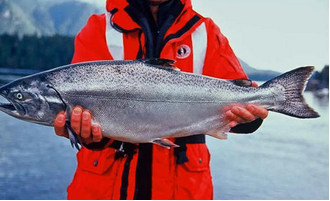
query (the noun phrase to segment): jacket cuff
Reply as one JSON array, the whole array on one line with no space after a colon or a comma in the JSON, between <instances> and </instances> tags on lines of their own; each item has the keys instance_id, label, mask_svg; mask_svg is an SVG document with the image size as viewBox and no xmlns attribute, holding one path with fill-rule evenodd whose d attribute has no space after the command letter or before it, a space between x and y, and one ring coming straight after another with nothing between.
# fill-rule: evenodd
<instances>
[{"instance_id":1,"label":"jacket cuff","mask_svg":"<svg viewBox=\"0 0 330 201\"><path fill-rule=\"evenodd\" d=\"M257 119L249 123L239 124L232 128L231 128L230 132L235 133L247 134L252 133L258 129L261 125L263 121L261 118L257 118Z\"/></svg>"},{"instance_id":2,"label":"jacket cuff","mask_svg":"<svg viewBox=\"0 0 330 201\"><path fill-rule=\"evenodd\" d=\"M83 143L81 144L88 149L93 150L101 150L109 146L109 145L114 141L109 138L104 137L100 142L95 142L87 144Z\"/></svg>"}]
</instances>

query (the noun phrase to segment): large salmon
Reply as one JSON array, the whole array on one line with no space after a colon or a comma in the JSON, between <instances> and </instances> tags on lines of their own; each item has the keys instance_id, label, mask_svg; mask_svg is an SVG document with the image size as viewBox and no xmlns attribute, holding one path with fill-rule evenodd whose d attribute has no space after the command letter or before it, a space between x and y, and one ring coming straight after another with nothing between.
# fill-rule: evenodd
<instances>
[{"instance_id":1,"label":"large salmon","mask_svg":"<svg viewBox=\"0 0 330 201\"><path fill-rule=\"evenodd\" d=\"M188 73L180 72L172 65L173 61L162 59L154 59L150 60L124 61L98 61L74 64L56 68L16 80L0 88L0 94L11 103L0 104L0 110L10 115L23 120L45 125L52 126L56 115L63 109L70 115L73 106L80 105L93 113L93 122L100 124L104 136L125 142L138 143L154 142L163 146L176 146L165 138L180 137L204 133L220 139L229 130L228 121L225 120L224 109L233 104L257 104L269 110L300 118L314 118L320 116L306 104L302 94L306 82L313 71L314 67L302 67L283 74L269 81L257 88L237 86L230 81ZM74 135L70 132L70 140L75 143Z\"/></svg>"}]
</instances>

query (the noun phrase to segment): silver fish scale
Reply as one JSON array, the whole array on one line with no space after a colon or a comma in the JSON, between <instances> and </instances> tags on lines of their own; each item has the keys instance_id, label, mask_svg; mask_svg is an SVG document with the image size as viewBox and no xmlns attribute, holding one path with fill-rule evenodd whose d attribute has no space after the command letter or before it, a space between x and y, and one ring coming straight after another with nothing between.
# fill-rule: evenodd
<instances>
[{"instance_id":1,"label":"silver fish scale","mask_svg":"<svg viewBox=\"0 0 330 201\"><path fill-rule=\"evenodd\" d=\"M93 64L80 64L52 73L48 78L53 85L62 93L68 94L85 95L89 96L90 92L95 96L103 96L117 98L128 98L153 100L184 101L219 101L219 89L224 90L228 89L231 94L236 91L238 95L247 92L251 93L251 89L246 88L236 87L231 83L226 81L203 76L169 70L165 68L159 68L140 62L130 62L124 65L110 65L105 62L96 62ZM229 98L227 93L221 93L221 102L227 99L232 100L232 94ZM201 96L196 96L197 92Z\"/></svg>"},{"instance_id":2,"label":"silver fish scale","mask_svg":"<svg viewBox=\"0 0 330 201\"><path fill-rule=\"evenodd\" d=\"M248 99L253 100L257 90L252 88L237 87L230 82L223 80L187 73L180 72L164 67L157 67L137 61L127 62L123 64L119 62L104 62L82 63L55 71L51 74L47 78L59 92L65 102L69 103L68 114L75 105L80 105L92 112L94 122L100 124L104 135L108 137L129 142L149 142L158 137L179 137L194 134L205 133L210 130L222 127L224 115L219 115L222 107L237 100L244 102Z\"/></svg>"},{"instance_id":3,"label":"silver fish scale","mask_svg":"<svg viewBox=\"0 0 330 201\"><path fill-rule=\"evenodd\" d=\"M67 114L71 113L73 107L79 105L91 111L93 116L92 122L100 124L104 136L118 140L135 143L152 142L165 146L174 146L162 138L188 136L203 133L222 139L225 132L229 131L228 121L223 117L232 104L245 104L252 103L257 104L269 110L300 118L316 118L320 115L307 105L303 97L302 92L306 82L314 70L311 66L298 68L281 75L268 81L258 88L237 86L229 81L188 73L179 72L168 67L154 66L149 63L172 63L165 59L143 61L104 61L80 63L61 67L22 78L7 84L0 88L0 95L5 97L11 103L0 103L0 110L14 117L31 122L52 126L55 116L66 106ZM71 135L71 142L76 143L73 135ZM26 98L20 99L14 95L20 95Z\"/></svg>"}]
</instances>

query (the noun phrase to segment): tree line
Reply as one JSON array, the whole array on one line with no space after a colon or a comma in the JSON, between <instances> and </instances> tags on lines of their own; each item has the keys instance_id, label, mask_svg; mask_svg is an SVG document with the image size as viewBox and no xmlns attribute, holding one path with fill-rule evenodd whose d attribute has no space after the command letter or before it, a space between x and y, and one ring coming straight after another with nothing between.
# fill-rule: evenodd
<instances>
[{"instance_id":1,"label":"tree line","mask_svg":"<svg viewBox=\"0 0 330 201\"><path fill-rule=\"evenodd\" d=\"M25 35L21 37L17 35L12 35L4 34L0 36L0 67L13 68L29 69L38 70L44 70L49 69L70 63L73 55L74 49L74 37L57 35L51 36L46 36L40 37L36 35Z\"/></svg>"},{"instance_id":2,"label":"tree line","mask_svg":"<svg viewBox=\"0 0 330 201\"><path fill-rule=\"evenodd\" d=\"M320 71L315 71L311 77L306 87L306 90L309 91L314 91L325 88L329 88L329 65L325 65L323 69L319 72Z\"/></svg>"},{"instance_id":3,"label":"tree line","mask_svg":"<svg viewBox=\"0 0 330 201\"><path fill-rule=\"evenodd\" d=\"M13 68L38 70L45 70L64 65L69 64L72 58L74 50L74 37L70 36L55 35L53 36L44 36L40 37L36 35L25 35L21 37L14 35L2 34L4 35L0 35L0 68ZM316 90L322 88L329 88L329 67L327 64L321 72L315 72L311 78L307 86L306 90ZM249 75L250 77L259 75ZM266 80L263 76L261 80Z\"/></svg>"}]
</instances>

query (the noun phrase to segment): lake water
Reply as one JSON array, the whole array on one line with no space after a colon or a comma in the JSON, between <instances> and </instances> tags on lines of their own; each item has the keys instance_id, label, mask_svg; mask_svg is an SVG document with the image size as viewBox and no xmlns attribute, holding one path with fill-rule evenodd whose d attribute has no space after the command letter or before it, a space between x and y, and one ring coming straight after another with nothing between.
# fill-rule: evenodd
<instances>
[{"instance_id":1,"label":"lake water","mask_svg":"<svg viewBox=\"0 0 330 201\"><path fill-rule=\"evenodd\" d=\"M321 114L321 118L315 119L298 119L275 113L271 113L260 129L251 135L229 135L228 140L223 141L208 137L207 141L212 156L211 161L215 199L329 199L329 99L316 99L311 93L305 93L307 101L311 106ZM52 128L29 123L15 119L0 112L0 199L66 199L66 189L71 181L76 167L75 150L69 146L69 141L55 135Z\"/></svg>"}]
</instances>

